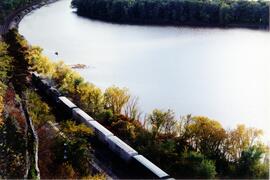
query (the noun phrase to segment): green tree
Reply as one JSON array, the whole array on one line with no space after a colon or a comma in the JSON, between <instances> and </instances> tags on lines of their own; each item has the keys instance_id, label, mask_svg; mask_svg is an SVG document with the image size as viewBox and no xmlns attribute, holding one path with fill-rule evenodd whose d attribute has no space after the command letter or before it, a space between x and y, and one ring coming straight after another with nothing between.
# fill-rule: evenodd
<instances>
[{"instance_id":1,"label":"green tree","mask_svg":"<svg viewBox=\"0 0 270 180\"><path fill-rule=\"evenodd\" d=\"M200 178L204 178L211 179L215 178L216 174L217 174L215 165L213 161L204 159L200 164L199 168L199 172Z\"/></svg>"},{"instance_id":2,"label":"green tree","mask_svg":"<svg viewBox=\"0 0 270 180\"><path fill-rule=\"evenodd\" d=\"M207 179L205 178L211 179L215 178L216 174L215 163L211 160L207 159L204 155L198 152L190 151L186 151L181 154L181 159L178 160L175 164L173 168L175 173L177 171L176 178L200 178Z\"/></svg>"},{"instance_id":3,"label":"green tree","mask_svg":"<svg viewBox=\"0 0 270 180\"><path fill-rule=\"evenodd\" d=\"M253 178L268 179L269 177L269 164L264 164L261 162L259 161L262 159L262 155L266 153L264 148L263 148L259 146L251 146L246 150L242 151L241 156L241 157L238 162L238 166L237 171L239 177L244 178Z\"/></svg>"}]
</instances>

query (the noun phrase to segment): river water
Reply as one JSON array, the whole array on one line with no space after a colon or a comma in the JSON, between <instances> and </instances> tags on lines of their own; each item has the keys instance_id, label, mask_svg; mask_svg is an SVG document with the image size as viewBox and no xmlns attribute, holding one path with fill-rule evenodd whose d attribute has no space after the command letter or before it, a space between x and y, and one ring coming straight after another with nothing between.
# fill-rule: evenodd
<instances>
[{"instance_id":1,"label":"river water","mask_svg":"<svg viewBox=\"0 0 270 180\"><path fill-rule=\"evenodd\" d=\"M234 128L236 124L243 123L249 126L260 128L264 130L269 141L270 101L270 32L244 29L209 29L169 27L119 25L86 19L76 15L70 7L70 0L62 0L37 10L25 17L20 24L19 29L20 33L24 35L31 44L41 46L47 56L55 60L63 60L68 64L85 64L90 67L79 71L83 77L103 89L112 85L123 87L128 87L132 94L139 97L139 103L141 110L145 113L151 112L154 108L167 109L173 109L177 116L189 114L206 116L220 121L225 128ZM57 57L54 52L60 53Z\"/></svg>"}]
</instances>

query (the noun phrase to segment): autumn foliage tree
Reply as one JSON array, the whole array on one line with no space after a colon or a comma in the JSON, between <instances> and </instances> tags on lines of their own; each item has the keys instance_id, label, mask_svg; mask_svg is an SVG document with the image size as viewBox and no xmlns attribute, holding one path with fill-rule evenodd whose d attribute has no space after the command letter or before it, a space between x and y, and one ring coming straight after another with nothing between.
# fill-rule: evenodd
<instances>
[{"instance_id":1,"label":"autumn foliage tree","mask_svg":"<svg viewBox=\"0 0 270 180\"><path fill-rule=\"evenodd\" d=\"M128 89L124 88L122 89L118 87L114 86L113 86L106 89L104 95L104 99L105 107L109 109L111 109L114 114L120 114L125 104L129 101L130 97L130 95L128 91Z\"/></svg>"},{"instance_id":2,"label":"autumn foliage tree","mask_svg":"<svg viewBox=\"0 0 270 180\"><path fill-rule=\"evenodd\" d=\"M221 154L222 153L221 149L223 148L224 142L227 137L226 131L223 128L219 122L210 119L206 117L193 117L188 126L186 127L187 129L185 136L187 137L187 140L195 151L199 151L209 157L213 157L218 158Z\"/></svg>"},{"instance_id":3,"label":"autumn foliage tree","mask_svg":"<svg viewBox=\"0 0 270 180\"><path fill-rule=\"evenodd\" d=\"M174 116L174 112L170 110L166 111L165 112L157 109L153 110L152 114L149 115L147 121L149 122L151 130L154 135L155 138L158 134L162 133L163 134L171 134L175 132L176 128L176 121Z\"/></svg>"}]
</instances>

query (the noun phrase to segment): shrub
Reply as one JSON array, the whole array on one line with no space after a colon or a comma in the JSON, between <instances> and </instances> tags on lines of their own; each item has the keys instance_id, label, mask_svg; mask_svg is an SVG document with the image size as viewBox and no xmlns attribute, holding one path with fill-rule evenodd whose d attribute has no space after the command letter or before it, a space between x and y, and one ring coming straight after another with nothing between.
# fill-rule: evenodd
<instances>
[{"instance_id":1,"label":"shrub","mask_svg":"<svg viewBox=\"0 0 270 180\"><path fill-rule=\"evenodd\" d=\"M205 160L205 158L200 164L199 170L200 178L212 179L215 178L216 174L217 174L216 171L215 165L213 161L209 160Z\"/></svg>"}]
</instances>

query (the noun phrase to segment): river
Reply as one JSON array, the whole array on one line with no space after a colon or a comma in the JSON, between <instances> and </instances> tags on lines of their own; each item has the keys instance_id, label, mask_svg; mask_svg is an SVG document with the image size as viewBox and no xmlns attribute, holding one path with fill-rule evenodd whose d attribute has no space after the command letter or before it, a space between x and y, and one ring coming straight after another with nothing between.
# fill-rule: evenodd
<instances>
[{"instance_id":1,"label":"river","mask_svg":"<svg viewBox=\"0 0 270 180\"><path fill-rule=\"evenodd\" d=\"M270 33L265 31L242 29L209 29L174 27L120 25L91 20L77 16L70 7L70 0L60 0L60 1L37 10L25 17L19 25L19 30L31 44L41 46L47 56L55 60L63 60L68 64L85 64L90 67L79 71L83 77L103 89L112 85L129 88L132 94L139 97L139 106L144 113L149 113L155 108L166 109L170 108L175 111L177 116L188 114L206 116L220 121L225 128L232 128L241 123L264 130L269 142L270 104ZM55 52L60 54L56 57Z\"/></svg>"}]
</instances>

